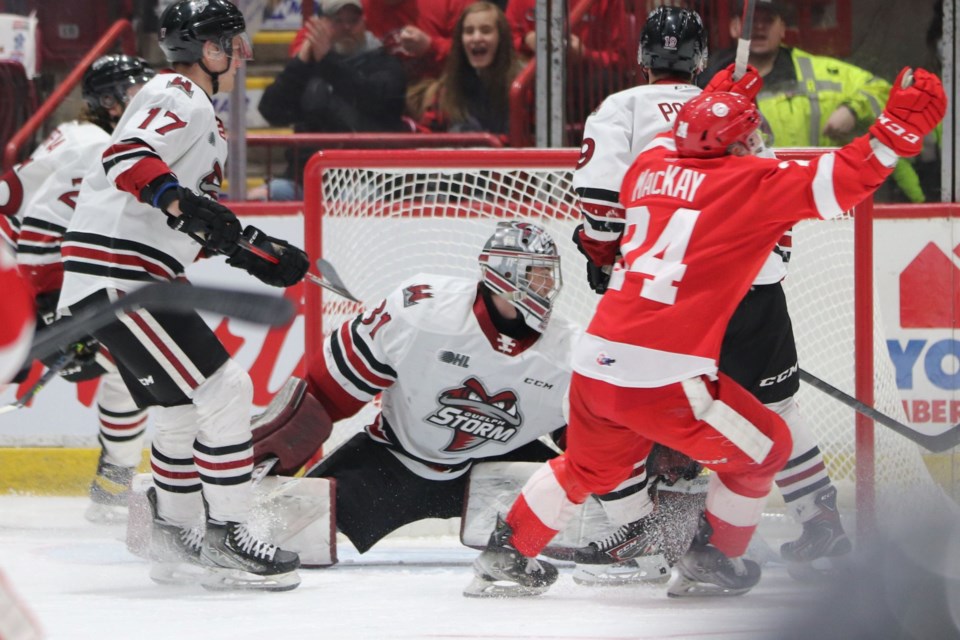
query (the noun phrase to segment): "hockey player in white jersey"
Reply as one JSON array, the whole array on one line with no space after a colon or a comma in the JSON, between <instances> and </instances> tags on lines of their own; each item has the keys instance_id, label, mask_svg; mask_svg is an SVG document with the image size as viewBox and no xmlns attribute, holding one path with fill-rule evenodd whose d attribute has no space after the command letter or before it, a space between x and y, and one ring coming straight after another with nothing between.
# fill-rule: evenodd
<instances>
[{"instance_id":1,"label":"hockey player in white jersey","mask_svg":"<svg viewBox=\"0 0 960 640\"><path fill-rule=\"evenodd\" d=\"M403 283L380 303L347 322L325 338L323 349L308 362L306 398L295 406L273 406L267 411L281 417L255 429L257 459L274 455L282 459L278 471L292 474L316 448L316 443L293 451L300 430L315 438L326 438L333 422L352 416L382 392L382 409L372 423L323 458L306 475L336 480L335 526L362 553L399 526L426 518L461 517L471 470L474 461L543 461L555 457L555 450L538 440L565 427L562 405L571 374L570 348L578 333L572 324L550 313L561 288L560 259L554 242L542 228L526 222L500 221L479 255L480 279L419 274Z\"/></svg>"},{"instance_id":2,"label":"hockey player in white jersey","mask_svg":"<svg viewBox=\"0 0 960 640\"><path fill-rule=\"evenodd\" d=\"M692 79L707 65L706 31L696 11L661 6L649 15L641 35L638 57L649 83L611 95L586 121L582 154L573 178L584 221L573 238L587 259L588 282L597 293L603 293L618 253L625 212L618 199L623 176L635 157L655 136L670 129L682 104L701 92ZM789 426L794 444L788 464L775 478L790 512L804 528L800 539L783 544L781 554L801 576L814 560L842 555L852 550L836 509L836 495L814 435L801 419L794 396L799 388L796 347L781 281L786 276L791 247L789 233L780 241L729 323L722 348L718 367L781 416ZM609 537L592 543L578 553L575 580L587 584L621 584L664 576L667 561L662 552L664 531L676 532L679 526L658 515L636 519L653 508L647 496L648 477L642 460L631 478L607 496L599 497L609 518L624 525ZM739 82L732 81L733 64L714 78L707 90L733 91L754 99L763 82L751 67Z\"/></svg>"},{"instance_id":3,"label":"hockey player in white jersey","mask_svg":"<svg viewBox=\"0 0 960 640\"><path fill-rule=\"evenodd\" d=\"M130 99L156 72L143 60L129 55L107 55L98 58L84 74L81 87L84 104L79 119L60 124L27 160L14 166L0 178L1 212L8 217L3 234L15 247L19 267L32 288L36 303L39 327L49 326L56 318L56 309L63 277L60 249L63 234L73 214L80 183L93 158L99 157L107 146L112 132ZM147 413L137 406L107 352L101 352L96 341L89 337L68 348L69 353L44 360L46 366L61 366L65 357L67 363L60 371L61 377L73 383L100 377L96 401L100 425L98 438L102 448L95 476L90 488L91 503L85 517L94 522L125 522L131 480L142 455ZM29 366L20 373L23 378L29 370Z\"/></svg>"},{"instance_id":4,"label":"hockey player in white jersey","mask_svg":"<svg viewBox=\"0 0 960 640\"><path fill-rule=\"evenodd\" d=\"M304 252L251 226L243 230L237 216L217 201L227 150L226 133L212 106L211 95L232 89L238 67L251 55L242 14L228 0L193 1L170 4L160 17L160 46L174 70L152 78L129 104L100 160L83 179L75 213L62 243L65 274L60 306L73 312L122 295L152 281L182 279L186 267L200 255L226 254L228 264L247 271L269 285L284 287L300 282L310 265ZM149 493L154 513L151 578L164 583L197 575L204 586L213 589L291 590L299 584L297 555L261 541L248 529L253 461L249 416L253 389L248 373L233 361L217 337L199 315L132 310L93 335L110 350L138 406L157 408L151 458L155 489ZM240 245L253 245L270 256L248 251Z\"/></svg>"}]
</instances>

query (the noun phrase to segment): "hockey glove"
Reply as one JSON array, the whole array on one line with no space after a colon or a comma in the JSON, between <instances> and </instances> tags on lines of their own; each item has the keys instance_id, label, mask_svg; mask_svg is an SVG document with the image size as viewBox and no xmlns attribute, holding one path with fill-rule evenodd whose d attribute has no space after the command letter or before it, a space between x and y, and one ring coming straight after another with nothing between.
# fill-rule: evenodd
<instances>
[{"instance_id":1,"label":"hockey glove","mask_svg":"<svg viewBox=\"0 0 960 640\"><path fill-rule=\"evenodd\" d=\"M246 226L241 237L250 244L276 258L276 262L261 257L250 251L240 248L227 261L228 265L243 269L268 285L279 287L289 287L301 281L309 269L309 260L306 253L284 241L269 236L253 226Z\"/></svg>"},{"instance_id":2,"label":"hockey glove","mask_svg":"<svg viewBox=\"0 0 960 640\"><path fill-rule=\"evenodd\" d=\"M573 241L576 245L578 249L586 258L587 276L588 284L593 291L598 294L603 294L607 289L609 283L611 267L609 266L602 267L595 264L583 246L581 238L582 224L576 227L573 237Z\"/></svg>"},{"instance_id":3,"label":"hockey glove","mask_svg":"<svg viewBox=\"0 0 960 640\"><path fill-rule=\"evenodd\" d=\"M177 188L181 214L177 216L169 215L167 222L169 227L187 234L205 248L213 252L231 254L237 250L237 241L240 235L241 227L240 222L230 209L212 199L195 194L188 189L178 186Z\"/></svg>"},{"instance_id":4,"label":"hockey glove","mask_svg":"<svg viewBox=\"0 0 960 640\"><path fill-rule=\"evenodd\" d=\"M735 93L743 96L750 100L754 101L762 88L763 81L756 68L748 64L745 74L741 79L734 81L733 76L735 64L731 64L719 71L710 81L705 88L704 92L722 91Z\"/></svg>"},{"instance_id":5,"label":"hockey glove","mask_svg":"<svg viewBox=\"0 0 960 640\"><path fill-rule=\"evenodd\" d=\"M941 83L935 74L919 68L912 72L912 83L910 67L906 67L900 72L893 85L885 108L874 124L869 128L869 133L901 157L914 157L922 151L924 137L934 129L944 116L946 107L946 97Z\"/></svg>"}]
</instances>

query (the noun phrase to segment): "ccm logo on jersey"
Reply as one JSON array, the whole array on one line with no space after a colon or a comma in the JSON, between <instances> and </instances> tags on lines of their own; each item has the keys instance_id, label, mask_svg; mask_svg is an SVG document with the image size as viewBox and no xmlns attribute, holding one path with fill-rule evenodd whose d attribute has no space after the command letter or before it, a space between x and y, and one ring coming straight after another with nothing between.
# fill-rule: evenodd
<instances>
[{"instance_id":1,"label":"ccm logo on jersey","mask_svg":"<svg viewBox=\"0 0 960 640\"><path fill-rule=\"evenodd\" d=\"M505 443L513 438L522 422L523 418L519 411L517 394L511 390L504 390L490 395L478 379L472 377L465 380L461 386L445 390L440 393L437 400L441 407L425 419L430 423L453 430L452 440L442 450L449 452L461 452L474 449L490 441Z\"/></svg>"}]
</instances>

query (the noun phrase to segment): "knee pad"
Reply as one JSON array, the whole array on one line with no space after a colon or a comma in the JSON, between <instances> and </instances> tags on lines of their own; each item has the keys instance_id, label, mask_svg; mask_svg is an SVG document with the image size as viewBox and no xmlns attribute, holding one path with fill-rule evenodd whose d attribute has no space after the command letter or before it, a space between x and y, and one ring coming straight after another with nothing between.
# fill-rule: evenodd
<instances>
[{"instance_id":1,"label":"knee pad","mask_svg":"<svg viewBox=\"0 0 960 640\"><path fill-rule=\"evenodd\" d=\"M308 462L329 436L333 427L330 417L318 399L310 393L307 383L303 379L294 377L288 380L271 402L264 413L255 417L252 424L254 447L254 460L258 463L267 458L275 457L279 460L271 472L281 475L291 475Z\"/></svg>"}]
</instances>

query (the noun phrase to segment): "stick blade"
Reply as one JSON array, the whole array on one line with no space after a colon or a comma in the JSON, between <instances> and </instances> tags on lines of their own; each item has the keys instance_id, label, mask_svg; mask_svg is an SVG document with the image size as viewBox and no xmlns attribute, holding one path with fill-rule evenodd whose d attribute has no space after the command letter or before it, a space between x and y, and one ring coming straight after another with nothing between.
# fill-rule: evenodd
<instances>
[{"instance_id":1,"label":"stick blade","mask_svg":"<svg viewBox=\"0 0 960 640\"><path fill-rule=\"evenodd\" d=\"M349 291L331 263L323 258L318 258L316 262L317 269L322 278L328 282L334 291L351 301L359 303L360 301L354 296Z\"/></svg>"}]
</instances>

